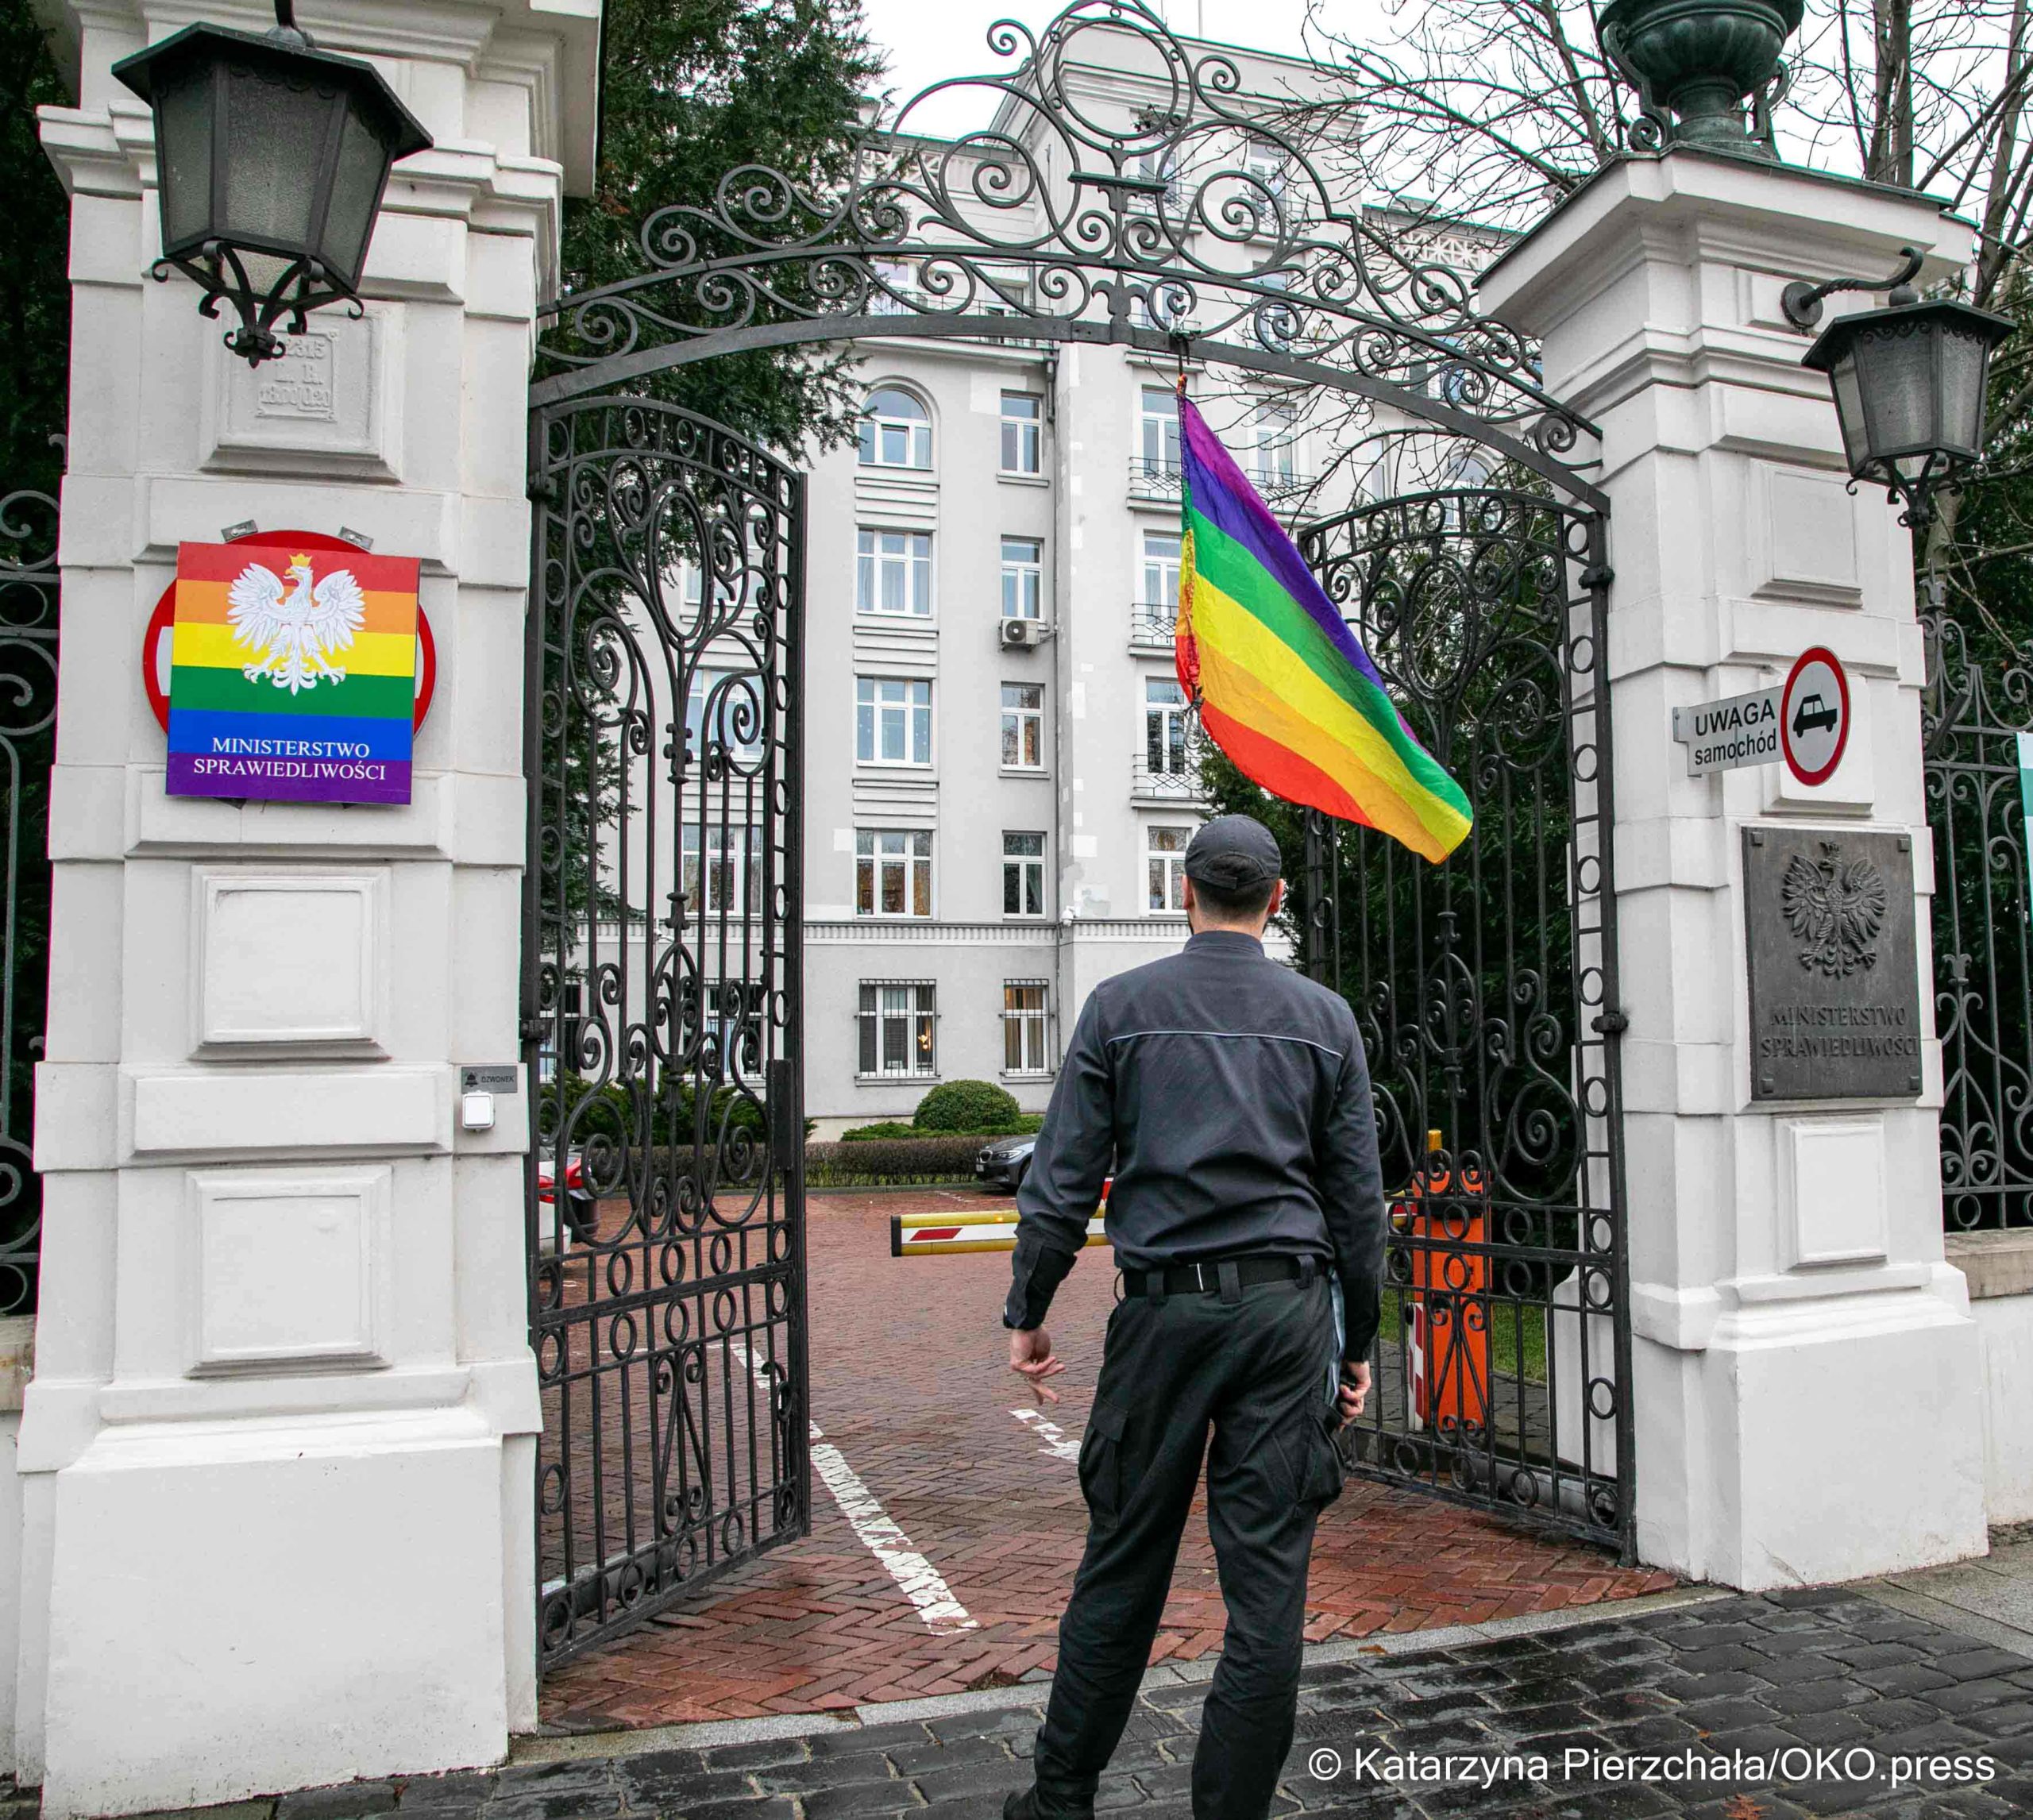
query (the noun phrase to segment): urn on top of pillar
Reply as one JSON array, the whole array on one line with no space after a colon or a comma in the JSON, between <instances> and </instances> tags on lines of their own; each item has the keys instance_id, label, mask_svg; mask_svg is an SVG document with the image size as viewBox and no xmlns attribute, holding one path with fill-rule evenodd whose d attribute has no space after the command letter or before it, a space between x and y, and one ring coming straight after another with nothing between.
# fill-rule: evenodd
<instances>
[{"instance_id":1,"label":"urn on top of pillar","mask_svg":"<svg viewBox=\"0 0 2033 1820\"><path fill-rule=\"evenodd\" d=\"M1775 160L1769 114L1773 90L1782 75L1780 49L1802 21L1804 0L1614 0L1602 14L1597 30L1605 57L1638 94L1641 113L1630 134L1635 148L1649 151L1680 145Z\"/></svg>"},{"instance_id":2,"label":"urn on top of pillar","mask_svg":"<svg viewBox=\"0 0 2033 1820\"><path fill-rule=\"evenodd\" d=\"M392 162L431 146L432 140L371 64L319 51L294 22L292 0L275 0L277 26L264 35L195 23L113 66L112 74L151 105L156 137L162 249L156 276L173 266L200 286L203 314L217 317L221 303L231 304L240 321L225 338L231 351L255 365L283 352L278 323L302 334L306 311L331 302L356 299L369 240Z\"/></svg>"}]
</instances>

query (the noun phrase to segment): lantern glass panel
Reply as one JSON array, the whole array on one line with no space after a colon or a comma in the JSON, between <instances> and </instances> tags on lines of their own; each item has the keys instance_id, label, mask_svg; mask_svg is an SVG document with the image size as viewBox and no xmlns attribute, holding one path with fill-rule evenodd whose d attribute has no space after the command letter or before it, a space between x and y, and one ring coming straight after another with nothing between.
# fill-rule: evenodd
<instances>
[{"instance_id":1,"label":"lantern glass panel","mask_svg":"<svg viewBox=\"0 0 2033 1820\"><path fill-rule=\"evenodd\" d=\"M387 144L369 124L369 118L357 104L349 107L342 129L319 254L324 264L350 287L357 285L388 160Z\"/></svg>"},{"instance_id":2,"label":"lantern glass panel","mask_svg":"<svg viewBox=\"0 0 2033 1820\"><path fill-rule=\"evenodd\" d=\"M1974 458L1981 449L1985 411L1985 391L1989 351L1986 339L1954 325L1942 324L1936 331L1939 343L1938 430L1940 445L1954 453Z\"/></svg>"},{"instance_id":3,"label":"lantern glass panel","mask_svg":"<svg viewBox=\"0 0 2033 1820\"><path fill-rule=\"evenodd\" d=\"M1854 476L1865 473L1869 457L1865 414L1854 349L1846 351L1830 369L1830 377L1842 438L1846 465Z\"/></svg>"},{"instance_id":4,"label":"lantern glass panel","mask_svg":"<svg viewBox=\"0 0 2033 1820\"><path fill-rule=\"evenodd\" d=\"M1934 445L1935 407L1933 337L1910 318L1864 329L1855 339L1854 354L1864 410L1869 457L1879 461Z\"/></svg>"},{"instance_id":5,"label":"lantern glass panel","mask_svg":"<svg viewBox=\"0 0 2033 1820\"><path fill-rule=\"evenodd\" d=\"M187 62L172 72L166 71L158 88L155 103L159 122L159 180L162 188L161 219L165 250L181 250L210 236L214 117L212 71L202 64Z\"/></svg>"},{"instance_id":6,"label":"lantern glass panel","mask_svg":"<svg viewBox=\"0 0 2033 1820\"><path fill-rule=\"evenodd\" d=\"M228 67L225 141L226 199L221 229L231 240L274 247L312 251L316 224L313 217L332 109L340 102L331 90L294 82L241 64Z\"/></svg>"}]
</instances>

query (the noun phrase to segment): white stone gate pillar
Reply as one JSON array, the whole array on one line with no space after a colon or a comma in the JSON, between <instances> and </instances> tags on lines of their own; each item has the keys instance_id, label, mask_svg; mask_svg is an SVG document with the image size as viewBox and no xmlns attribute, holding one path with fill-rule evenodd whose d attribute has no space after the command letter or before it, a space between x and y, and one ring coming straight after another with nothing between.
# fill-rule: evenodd
<instances>
[{"instance_id":1,"label":"white stone gate pillar","mask_svg":"<svg viewBox=\"0 0 2033 1820\"><path fill-rule=\"evenodd\" d=\"M1877 488L1849 495L1827 381L1798 365L1807 344L1780 313L1787 281L1889 272L1905 245L1930 252L1930 279L1965 256L1967 231L1915 197L1740 158L1681 151L1608 168L1484 276L1484 307L1543 341L1546 388L1603 427L1613 581L1609 618L1626 1128L1638 1548L1646 1560L1745 1588L1838 1579L1982 1552L1985 1544L1975 1339L1960 1274L1943 1262L1937 1151L1940 1063L1933 1031L1927 904L1933 888L1918 725L1923 665L1907 535ZM1755 1100L1747 997L1745 827L1903 835L1911 843L1916 924L1920 1091L1872 1100ZM1831 648L1851 676L1856 718L1846 757L1827 782L1808 789L1773 764L1695 780L1670 734L1671 710L1781 682L1795 657L1814 644Z\"/></svg>"},{"instance_id":2,"label":"white stone gate pillar","mask_svg":"<svg viewBox=\"0 0 2033 1820\"><path fill-rule=\"evenodd\" d=\"M226 355L187 281L149 280L158 231L150 117L109 67L191 20L188 7L117 0L65 12L79 106L44 111L43 140L72 195L72 401L62 526L62 664L50 835L55 867L48 1041L38 1089L37 1160L46 1190L38 1358L20 1435L25 1494L18 1767L54 1816L148 1810L500 1757L511 1728L534 1722L532 1478L538 1398L526 1335L519 1097L504 1097L492 1132L458 1129L457 1070L518 1055L527 379L535 306L554 281L562 186L591 175L599 0L434 0L399 8L314 0L303 22L324 49L372 58L437 142L394 175L367 265L365 320L321 310L287 359L253 372ZM439 668L407 808L233 804L166 796L164 746L139 671L144 625L174 572L177 546L250 521L263 532L360 533L382 554L418 556ZM273 14L244 0L218 0L203 17L260 32Z\"/></svg>"}]
</instances>

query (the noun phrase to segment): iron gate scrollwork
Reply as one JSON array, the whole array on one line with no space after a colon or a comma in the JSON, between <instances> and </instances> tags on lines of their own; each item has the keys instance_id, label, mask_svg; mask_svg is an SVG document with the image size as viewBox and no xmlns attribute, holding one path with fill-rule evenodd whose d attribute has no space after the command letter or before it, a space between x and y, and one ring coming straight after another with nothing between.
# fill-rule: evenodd
<instances>
[{"instance_id":1,"label":"iron gate scrollwork","mask_svg":"<svg viewBox=\"0 0 2033 1820\"><path fill-rule=\"evenodd\" d=\"M803 480L792 469L724 428L665 403L608 395L537 412L531 422L534 539L527 736L531 821L526 903L524 1034L535 1109L527 1193L530 1322L544 1413L537 1495L539 1652L553 1661L605 1638L745 1559L804 1533L808 1521L800 1027L800 762Z\"/></svg>"},{"instance_id":2,"label":"iron gate scrollwork","mask_svg":"<svg viewBox=\"0 0 2033 1820\"><path fill-rule=\"evenodd\" d=\"M545 309L530 392L536 522L530 677L527 1054L543 1082L530 1186L531 1320L545 1404L538 1501L541 1651L555 1660L804 1526L808 1519L798 1028L800 496L797 478L761 450L645 395L692 362L897 339L1114 346L1310 390L1377 430L1391 453L1366 471L1464 475L1464 449L1516 484L1402 497L1314 526L1308 553L1352 614L1421 735L1471 789L1478 830L1464 853L1432 873L1354 830L1314 826L1311 963L1358 1004L1400 1188L1426 1191L1391 1242L1398 1317L1365 1452L1370 1468L1628 1543L1630 1459L1609 864L1607 698L1598 670L1605 573L1598 428L1542 388L1532 347L1476 307L1474 282L1432 235L1400 236L1363 205L1360 163L1336 142L1302 139L1234 56L1175 37L1144 0L1071 0L1040 31L1004 21L989 31L999 71L936 83L815 172L744 167L642 222L635 270ZM991 125L954 139L923 130L919 105L966 90ZM1473 1421L1454 1412L1476 1349L1450 1344L1476 1323L1492 1360ZM1094 100L1094 69L1131 73L1138 100L1116 114ZM1430 1123L1449 1139L1451 1190L1417 1141ZM1408 1388L1406 1338L1417 1325L1425 1388Z\"/></svg>"},{"instance_id":3,"label":"iron gate scrollwork","mask_svg":"<svg viewBox=\"0 0 2033 1820\"><path fill-rule=\"evenodd\" d=\"M1366 505L1306 529L1301 547L1370 653L1409 725L1470 796L1475 827L1464 846L1437 868L1367 831L1310 816L1303 928L1308 970L1346 995L1356 1011L1371 1062L1391 1216L1384 1322L1373 1362L1377 1392L1351 1444L1364 1471L1630 1548L1630 1417L1609 746L1604 518L1541 492L1478 488L1424 492Z\"/></svg>"},{"instance_id":4,"label":"iron gate scrollwork","mask_svg":"<svg viewBox=\"0 0 2033 1820\"><path fill-rule=\"evenodd\" d=\"M37 1305L41 1183L31 1163L34 1072L44 1029L50 884L48 842L49 773L53 758L59 626L58 503L50 495L24 488L0 499L0 866L3 866L5 980L0 985L0 1039L4 1041L5 1086L0 1098L0 1317L32 1313Z\"/></svg>"},{"instance_id":5,"label":"iron gate scrollwork","mask_svg":"<svg viewBox=\"0 0 2033 1820\"><path fill-rule=\"evenodd\" d=\"M1932 905L1935 1021L1942 1051L1943 1093L1940 1141L1944 1225L1950 1231L2033 1228L2033 930L2030 930L2027 805L2022 798L2019 736L2033 733L2033 662L2025 650L1973 653L1966 630L1938 607L1922 615L1927 660L1923 710L1925 796L1935 850L1935 881Z\"/></svg>"}]
</instances>

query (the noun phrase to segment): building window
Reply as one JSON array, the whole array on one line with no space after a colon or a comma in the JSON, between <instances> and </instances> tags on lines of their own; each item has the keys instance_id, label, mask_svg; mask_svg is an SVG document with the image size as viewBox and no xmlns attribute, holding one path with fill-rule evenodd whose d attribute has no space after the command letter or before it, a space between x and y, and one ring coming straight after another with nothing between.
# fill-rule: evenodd
<instances>
[{"instance_id":1,"label":"building window","mask_svg":"<svg viewBox=\"0 0 2033 1820\"><path fill-rule=\"evenodd\" d=\"M1041 1074L1051 1071L1048 1044L1048 985L1042 981L1005 981L1003 990L1004 1072L1010 1074Z\"/></svg>"},{"instance_id":2,"label":"building window","mask_svg":"<svg viewBox=\"0 0 2033 1820\"><path fill-rule=\"evenodd\" d=\"M1004 769L1043 769L1043 684L1006 683L1001 685L1001 762Z\"/></svg>"},{"instance_id":3,"label":"building window","mask_svg":"<svg viewBox=\"0 0 2033 1820\"><path fill-rule=\"evenodd\" d=\"M912 314L924 301L924 294L916 281L913 266L908 261L876 259L869 262L872 280L866 307L870 314L881 315Z\"/></svg>"},{"instance_id":4,"label":"building window","mask_svg":"<svg viewBox=\"0 0 2033 1820\"><path fill-rule=\"evenodd\" d=\"M694 671L687 690L685 723L687 744L693 766L708 764L715 751L750 765L762 754L764 719L763 680L758 673L702 669Z\"/></svg>"},{"instance_id":5,"label":"building window","mask_svg":"<svg viewBox=\"0 0 2033 1820\"><path fill-rule=\"evenodd\" d=\"M1038 539L1005 537L1001 541L1001 611L1003 619L1038 620L1042 615L1042 544Z\"/></svg>"},{"instance_id":6,"label":"building window","mask_svg":"<svg viewBox=\"0 0 2033 1820\"><path fill-rule=\"evenodd\" d=\"M1294 479L1295 416L1290 409L1267 404L1256 411L1252 432L1252 477L1260 486L1290 484Z\"/></svg>"},{"instance_id":7,"label":"building window","mask_svg":"<svg viewBox=\"0 0 2033 1820\"><path fill-rule=\"evenodd\" d=\"M929 617L932 611L930 534L863 528L858 533L857 610L859 613L901 616Z\"/></svg>"},{"instance_id":8,"label":"building window","mask_svg":"<svg viewBox=\"0 0 2033 1820\"><path fill-rule=\"evenodd\" d=\"M1183 912L1183 858L1193 831L1190 827L1154 824L1147 827L1147 856L1148 876L1148 908L1154 913Z\"/></svg>"},{"instance_id":9,"label":"building window","mask_svg":"<svg viewBox=\"0 0 2033 1820\"><path fill-rule=\"evenodd\" d=\"M682 886L689 911L739 920L762 915L763 841L762 831L755 826L709 827L704 831L704 850L708 860L701 871L701 829L694 823L682 829Z\"/></svg>"},{"instance_id":10,"label":"building window","mask_svg":"<svg viewBox=\"0 0 2033 1820\"><path fill-rule=\"evenodd\" d=\"M1152 677L1145 681L1146 769L1152 775L1182 777L1188 769L1187 703L1183 687L1175 679Z\"/></svg>"},{"instance_id":11,"label":"building window","mask_svg":"<svg viewBox=\"0 0 2033 1820\"><path fill-rule=\"evenodd\" d=\"M1040 917L1045 914L1044 835L1039 832L1005 832L1003 838L1003 883L1004 915L1008 917Z\"/></svg>"},{"instance_id":12,"label":"building window","mask_svg":"<svg viewBox=\"0 0 2033 1820\"><path fill-rule=\"evenodd\" d=\"M1041 438L1042 400L1040 395L1021 392L1003 391L1001 395L1001 470L1005 473L1036 475L1041 472Z\"/></svg>"},{"instance_id":13,"label":"building window","mask_svg":"<svg viewBox=\"0 0 2033 1820\"><path fill-rule=\"evenodd\" d=\"M1304 318L1300 304L1270 298L1261 300L1252 315L1256 339L1275 350L1290 351L1298 341ZM1258 273L1256 281L1265 291L1282 293L1292 291L1292 273L1289 269Z\"/></svg>"},{"instance_id":14,"label":"building window","mask_svg":"<svg viewBox=\"0 0 2033 1820\"><path fill-rule=\"evenodd\" d=\"M1178 147L1168 145L1138 153L1131 162L1128 174L1144 184L1162 186L1162 205L1175 206L1179 202L1181 191ZM1160 206L1160 197L1152 191L1134 192L1130 199L1130 207L1156 213Z\"/></svg>"},{"instance_id":15,"label":"building window","mask_svg":"<svg viewBox=\"0 0 2033 1820\"><path fill-rule=\"evenodd\" d=\"M932 683L922 679L863 677L857 679L856 741L858 762L866 764L929 765L932 762Z\"/></svg>"},{"instance_id":16,"label":"building window","mask_svg":"<svg viewBox=\"0 0 2033 1820\"><path fill-rule=\"evenodd\" d=\"M932 912L932 835L928 831L886 830L856 831L858 916L901 918L929 918Z\"/></svg>"},{"instance_id":17,"label":"building window","mask_svg":"<svg viewBox=\"0 0 2033 1820\"><path fill-rule=\"evenodd\" d=\"M932 430L929 414L923 403L908 391L891 387L877 388L869 397L858 430L858 461L860 466L928 470L932 467Z\"/></svg>"},{"instance_id":18,"label":"building window","mask_svg":"<svg viewBox=\"0 0 2033 1820\"><path fill-rule=\"evenodd\" d=\"M1159 641L1170 642L1175 630L1180 585L1182 539L1179 534L1146 531L1142 538L1141 591L1133 618L1139 636Z\"/></svg>"},{"instance_id":19,"label":"building window","mask_svg":"<svg viewBox=\"0 0 2033 1820\"><path fill-rule=\"evenodd\" d=\"M1245 143L1244 169L1273 197L1282 198L1286 190L1289 175L1289 161L1284 148L1271 141L1252 136Z\"/></svg>"},{"instance_id":20,"label":"building window","mask_svg":"<svg viewBox=\"0 0 2033 1820\"><path fill-rule=\"evenodd\" d=\"M1145 386L1140 390L1140 462L1145 475L1176 475L1180 470L1180 437L1177 393L1171 388Z\"/></svg>"},{"instance_id":21,"label":"building window","mask_svg":"<svg viewBox=\"0 0 2033 1820\"><path fill-rule=\"evenodd\" d=\"M858 985L858 1073L864 1077L932 1075L936 1073L935 1024L935 987L932 982L863 981Z\"/></svg>"}]
</instances>

